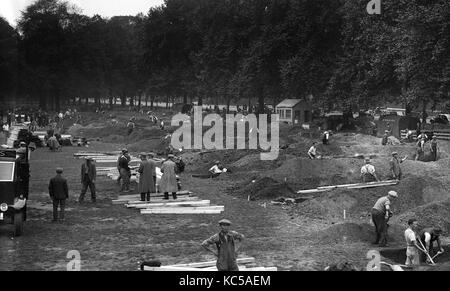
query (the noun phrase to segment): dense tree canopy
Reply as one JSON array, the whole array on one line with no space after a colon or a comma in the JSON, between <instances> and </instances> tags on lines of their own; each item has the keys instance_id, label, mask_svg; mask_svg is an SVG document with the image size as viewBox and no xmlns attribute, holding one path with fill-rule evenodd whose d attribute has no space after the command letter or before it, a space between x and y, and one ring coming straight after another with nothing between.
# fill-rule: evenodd
<instances>
[{"instance_id":1,"label":"dense tree canopy","mask_svg":"<svg viewBox=\"0 0 450 291\"><path fill-rule=\"evenodd\" d=\"M108 99L112 105L119 97L123 105L128 100L140 103L142 98L186 103L192 101L228 104L244 99L262 110L265 103L274 104L284 98L308 98L325 109L358 107L367 108L394 101L405 104L410 108L418 108L448 100L450 84L450 2L446 0L382 0L382 15L369 15L366 11L367 0L166 0L162 6L151 8L146 15L119 16L108 19L99 16L87 17L76 8L61 0L38 0L24 11L15 30L4 19L0 19L0 97L22 95L38 100L43 108L58 109L64 103L78 98Z\"/></svg>"}]
</instances>

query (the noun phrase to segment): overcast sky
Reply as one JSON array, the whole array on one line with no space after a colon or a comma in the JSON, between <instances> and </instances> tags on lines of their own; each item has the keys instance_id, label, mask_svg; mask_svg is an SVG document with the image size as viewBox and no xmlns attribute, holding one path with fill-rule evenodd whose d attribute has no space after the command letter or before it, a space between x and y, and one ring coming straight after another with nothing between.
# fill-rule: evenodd
<instances>
[{"instance_id":1,"label":"overcast sky","mask_svg":"<svg viewBox=\"0 0 450 291\"><path fill-rule=\"evenodd\" d=\"M145 14L148 12L149 8L163 4L164 0L69 0L68 2L72 3L80 7L85 15L91 16L97 14L107 17L110 17L118 15L135 15L141 12ZM20 17L20 11L25 9L27 6L36 1L37 0L0 0L0 15L8 20L11 25L15 26L18 18Z\"/></svg>"}]
</instances>

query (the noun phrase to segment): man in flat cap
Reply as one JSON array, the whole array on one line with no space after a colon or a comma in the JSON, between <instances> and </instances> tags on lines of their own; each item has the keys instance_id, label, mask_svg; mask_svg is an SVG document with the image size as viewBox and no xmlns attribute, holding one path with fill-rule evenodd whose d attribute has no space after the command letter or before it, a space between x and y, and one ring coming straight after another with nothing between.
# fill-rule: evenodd
<instances>
[{"instance_id":1,"label":"man in flat cap","mask_svg":"<svg viewBox=\"0 0 450 291\"><path fill-rule=\"evenodd\" d=\"M91 200L94 204L96 201L96 189L95 185L96 179L96 167L93 161L93 159L89 157L85 159L85 163L82 164L81 169L81 178L82 188L81 193L79 199L79 203L83 203L88 187L89 187L91 194Z\"/></svg>"},{"instance_id":2,"label":"man in flat cap","mask_svg":"<svg viewBox=\"0 0 450 291\"><path fill-rule=\"evenodd\" d=\"M391 174L393 179L401 180L402 176L402 171L400 165L402 163L407 159L407 156L406 156L402 159L399 158L397 152L393 152L392 154L392 158L390 161L390 168Z\"/></svg>"},{"instance_id":3,"label":"man in flat cap","mask_svg":"<svg viewBox=\"0 0 450 291\"><path fill-rule=\"evenodd\" d=\"M118 180L119 184L121 179L122 180L122 184L121 191L124 192L130 192L130 188L131 170L129 166L131 159L127 149L123 149L122 151L122 155L118 158L118 168L120 176Z\"/></svg>"},{"instance_id":4,"label":"man in flat cap","mask_svg":"<svg viewBox=\"0 0 450 291\"><path fill-rule=\"evenodd\" d=\"M240 247L240 244L236 246L236 242L242 243L244 236L238 232L229 230L231 224L230 220L224 219L218 222L221 229L221 231L203 242L202 245L206 250L214 254L217 258L217 264L216 264L218 271L239 271L237 260L237 253ZM217 252L210 248L210 246L215 244L217 248Z\"/></svg>"},{"instance_id":5,"label":"man in flat cap","mask_svg":"<svg viewBox=\"0 0 450 291\"><path fill-rule=\"evenodd\" d=\"M372 244L379 244L380 247L387 247L387 233L388 227L387 223L392 215L392 211L391 213L390 206L392 201L398 198L398 194L394 191L390 191L387 196L382 197L378 199L371 211L372 220L374 224L376 233L376 241Z\"/></svg>"},{"instance_id":6,"label":"man in flat cap","mask_svg":"<svg viewBox=\"0 0 450 291\"><path fill-rule=\"evenodd\" d=\"M140 175L138 189L141 194L141 201L150 201L150 194L156 192L154 179L153 174L156 170L155 171L156 166L155 161L147 159L147 153L140 153L141 161L138 171Z\"/></svg>"},{"instance_id":7,"label":"man in flat cap","mask_svg":"<svg viewBox=\"0 0 450 291\"><path fill-rule=\"evenodd\" d=\"M173 161L175 160L175 156L173 154L169 154L167 160L162 163L161 168L162 175L160 185L161 192L164 193L164 200L169 200L169 193L172 193L173 199L175 200L177 199L177 195L178 187L175 169L176 165L177 164Z\"/></svg>"},{"instance_id":8,"label":"man in flat cap","mask_svg":"<svg viewBox=\"0 0 450 291\"><path fill-rule=\"evenodd\" d=\"M50 180L49 187L49 192L50 196L53 201L53 222L58 222L58 206L60 206L60 215L59 217L62 222L66 218L64 217L65 211L65 203L69 196L68 189L67 180L62 177L63 169L58 167L56 170L57 175Z\"/></svg>"}]
</instances>

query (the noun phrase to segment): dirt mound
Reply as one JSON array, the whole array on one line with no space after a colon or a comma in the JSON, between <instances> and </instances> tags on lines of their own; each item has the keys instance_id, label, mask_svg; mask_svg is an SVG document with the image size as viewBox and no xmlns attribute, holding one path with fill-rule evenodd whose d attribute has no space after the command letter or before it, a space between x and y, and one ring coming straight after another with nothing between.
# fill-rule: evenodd
<instances>
[{"instance_id":1,"label":"dirt mound","mask_svg":"<svg viewBox=\"0 0 450 291\"><path fill-rule=\"evenodd\" d=\"M395 220L402 224L405 225L410 218L415 218L419 220L419 224L424 227L439 226L448 234L450 231L450 199L440 202L436 202L420 206L405 212Z\"/></svg>"},{"instance_id":2,"label":"dirt mound","mask_svg":"<svg viewBox=\"0 0 450 291\"><path fill-rule=\"evenodd\" d=\"M273 199L280 197L289 197L293 195L294 191L287 185L283 183L280 183L268 177L264 177L251 181L247 181L241 184L236 186L229 190L231 195L247 199L249 195L252 201L256 200Z\"/></svg>"},{"instance_id":3,"label":"dirt mound","mask_svg":"<svg viewBox=\"0 0 450 291\"><path fill-rule=\"evenodd\" d=\"M193 152L184 154L183 157L186 163L190 165L189 170L190 172L198 174L203 174L208 173L208 170L213 166L215 161L220 161L222 164L222 166L234 172L241 170L240 167L233 166L235 165L233 164L241 159L253 156L253 158L247 158L252 159L260 154L255 150L218 150L216 151ZM251 167L257 167L254 163ZM254 170L258 170L260 168L254 168Z\"/></svg>"},{"instance_id":4,"label":"dirt mound","mask_svg":"<svg viewBox=\"0 0 450 291\"><path fill-rule=\"evenodd\" d=\"M292 211L298 215L303 216L322 219L341 219L345 209L348 218L363 219L370 217L370 212L377 199L385 195L389 190L396 190L399 194L399 198L393 202L392 209L395 216L427 203L427 201L433 201L440 200L444 197L449 197L446 194L446 187L440 182L433 179L415 176L411 176L401 181L398 185L364 189L338 189L320 194L314 199L307 201L292 208Z\"/></svg>"},{"instance_id":5,"label":"dirt mound","mask_svg":"<svg viewBox=\"0 0 450 291\"><path fill-rule=\"evenodd\" d=\"M343 223L334 225L324 230L322 230L313 235L313 238L317 239L318 242L322 244L337 244L341 243L370 242L374 240L374 226L370 224L366 223L359 224L353 223ZM397 226L390 226L388 232L388 238L390 242L402 242L403 238L402 235L402 231L401 227Z\"/></svg>"},{"instance_id":6,"label":"dirt mound","mask_svg":"<svg viewBox=\"0 0 450 291\"><path fill-rule=\"evenodd\" d=\"M357 159L345 159L323 160L313 160L300 158L290 159L287 157L286 161L277 169L266 172L265 175L279 181L287 181L291 187L297 190L306 189L311 189L322 186L351 183L359 179L359 172L362 165L363 165L361 161Z\"/></svg>"}]
</instances>

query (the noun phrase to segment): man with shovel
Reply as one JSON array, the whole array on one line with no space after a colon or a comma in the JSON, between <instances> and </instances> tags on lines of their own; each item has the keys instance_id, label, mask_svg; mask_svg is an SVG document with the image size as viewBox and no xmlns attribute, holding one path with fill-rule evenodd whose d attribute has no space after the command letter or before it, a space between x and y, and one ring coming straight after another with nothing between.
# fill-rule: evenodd
<instances>
[{"instance_id":1,"label":"man with shovel","mask_svg":"<svg viewBox=\"0 0 450 291\"><path fill-rule=\"evenodd\" d=\"M407 245L406 254L407 259L405 264L407 267L411 267L418 266L420 263L419 249L422 252L427 254L427 251L423 247L419 246L420 240L418 240L416 236L416 232L418 227L418 223L417 219L409 219L408 222L408 228L406 229L404 234Z\"/></svg>"},{"instance_id":2,"label":"man with shovel","mask_svg":"<svg viewBox=\"0 0 450 291\"><path fill-rule=\"evenodd\" d=\"M420 240L422 244L428 252L431 255L429 256L434 255L433 259L440 255L440 254L444 253L444 249L442 247L441 241L440 237L442 233L442 229L439 227L430 227L432 228L427 228L423 229L420 233ZM435 254L433 246L435 241L439 250L436 254ZM425 254L424 259L429 263L431 263L430 259L426 257L426 255Z\"/></svg>"}]
</instances>

